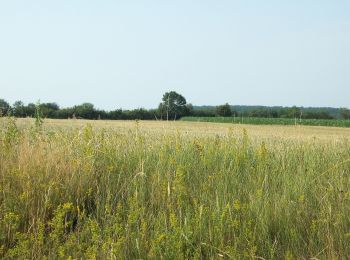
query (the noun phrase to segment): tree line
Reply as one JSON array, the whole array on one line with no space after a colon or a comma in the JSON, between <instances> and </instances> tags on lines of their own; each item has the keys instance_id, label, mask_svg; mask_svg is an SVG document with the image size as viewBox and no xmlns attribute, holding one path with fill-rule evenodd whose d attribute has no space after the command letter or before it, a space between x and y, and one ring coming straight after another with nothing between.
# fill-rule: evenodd
<instances>
[{"instance_id":1,"label":"tree line","mask_svg":"<svg viewBox=\"0 0 350 260\"><path fill-rule=\"evenodd\" d=\"M186 101L185 97L175 91L171 91L164 94L158 108L150 109L139 108L131 110L118 109L109 111L98 109L91 103L85 103L71 107L61 108L57 103L33 103L25 104L21 101L16 101L11 105L3 99L0 99L0 116L11 115L17 117L34 117L38 106L40 107L40 113L43 118L64 119L70 118L83 119L133 120L137 119L144 120L177 120L184 116L205 117L213 117L217 116L228 117L251 117L274 118L292 118L315 119L350 119L350 110L347 108L307 108L292 106L294 107L274 107L252 106L232 106L227 103L219 106L194 106Z\"/></svg>"},{"instance_id":2,"label":"tree line","mask_svg":"<svg viewBox=\"0 0 350 260\"><path fill-rule=\"evenodd\" d=\"M34 117L38 106L40 109L40 113L43 118L63 119L71 118L82 119L94 119L117 120L133 120L137 119L144 120L174 120L179 119L184 116L188 116L192 115L193 106L187 103L186 99L181 95L174 91L170 91L165 93L157 109L148 109L140 108L129 110L117 109L109 111L98 109L91 103L85 103L71 107L62 108L56 103L33 103L25 104L21 101L16 101L11 105L3 99L0 99L0 116L10 115L21 118L30 117Z\"/></svg>"},{"instance_id":3,"label":"tree line","mask_svg":"<svg viewBox=\"0 0 350 260\"><path fill-rule=\"evenodd\" d=\"M350 110L344 107L340 108L304 107L278 107L256 106L232 106L228 104L218 106L214 107L210 106L194 107L196 117L197 116L203 116L210 117L221 116L225 117L229 116L242 117L273 118L286 118L319 119L350 119Z\"/></svg>"}]
</instances>

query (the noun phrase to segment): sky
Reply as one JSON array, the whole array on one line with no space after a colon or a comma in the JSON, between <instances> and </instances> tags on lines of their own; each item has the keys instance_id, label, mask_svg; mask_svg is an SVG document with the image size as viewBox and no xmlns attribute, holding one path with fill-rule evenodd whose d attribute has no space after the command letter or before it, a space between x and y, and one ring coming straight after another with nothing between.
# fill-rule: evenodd
<instances>
[{"instance_id":1,"label":"sky","mask_svg":"<svg viewBox=\"0 0 350 260\"><path fill-rule=\"evenodd\" d=\"M62 108L91 101L99 109L134 108L154 108L158 106L164 92L173 90L183 95L189 103L196 105L216 105L225 103L245 105L319 106L350 107L350 0L344 0L179 0L174 1L154 0L62 0L58 1L44 0L0 0L0 97L12 103L17 100L27 102L57 102Z\"/></svg>"}]
</instances>

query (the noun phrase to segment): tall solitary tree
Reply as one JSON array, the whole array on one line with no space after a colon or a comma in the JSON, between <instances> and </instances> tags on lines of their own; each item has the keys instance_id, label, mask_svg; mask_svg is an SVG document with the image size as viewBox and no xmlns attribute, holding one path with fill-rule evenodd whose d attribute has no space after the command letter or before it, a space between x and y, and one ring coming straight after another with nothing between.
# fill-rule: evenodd
<instances>
[{"instance_id":1,"label":"tall solitary tree","mask_svg":"<svg viewBox=\"0 0 350 260\"><path fill-rule=\"evenodd\" d=\"M159 106L159 113L162 114L166 114L167 121L169 118L173 118L175 120L185 114L187 110L186 107L186 99L180 94L174 91L169 91L171 92L167 92L163 95L162 102Z\"/></svg>"}]
</instances>

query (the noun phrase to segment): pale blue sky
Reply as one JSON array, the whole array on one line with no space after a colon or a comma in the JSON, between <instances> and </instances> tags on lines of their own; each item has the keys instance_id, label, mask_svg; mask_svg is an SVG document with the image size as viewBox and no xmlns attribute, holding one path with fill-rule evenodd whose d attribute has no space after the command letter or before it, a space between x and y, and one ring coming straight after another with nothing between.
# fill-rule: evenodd
<instances>
[{"instance_id":1,"label":"pale blue sky","mask_svg":"<svg viewBox=\"0 0 350 260\"><path fill-rule=\"evenodd\" d=\"M12 102L22 100L27 103L39 99L43 102L55 101L63 107L90 101L102 109L147 107L156 107L164 91L175 90L184 95L189 102L198 105L215 105L227 102L231 104L329 106L350 106L350 0L344 0L240 0L179 0L173 1L155 0L93 1L85 0L33 1L0 0L0 97Z\"/></svg>"}]
</instances>

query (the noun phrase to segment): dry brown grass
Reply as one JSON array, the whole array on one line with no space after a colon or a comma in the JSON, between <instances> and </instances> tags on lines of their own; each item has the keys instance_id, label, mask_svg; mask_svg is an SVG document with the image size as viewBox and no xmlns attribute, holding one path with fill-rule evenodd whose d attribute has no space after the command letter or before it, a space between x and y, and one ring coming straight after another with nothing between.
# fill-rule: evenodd
<instances>
[{"instance_id":1,"label":"dry brown grass","mask_svg":"<svg viewBox=\"0 0 350 260\"><path fill-rule=\"evenodd\" d=\"M133 121L45 120L42 128L35 125L32 119L20 119L15 122L9 119L0 119L0 258L51 259L214 259L221 257L236 259L349 259L350 221L348 215L350 211L350 129L321 127L235 125L215 123Z\"/></svg>"},{"instance_id":2,"label":"dry brown grass","mask_svg":"<svg viewBox=\"0 0 350 260\"><path fill-rule=\"evenodd\" d=\"M46 119L44 125L47 129L54 128L79 128L83 127L87 124L91 124L95 127L100 128L109 128L126 132L132 129L135 129L135 125L138 124L140 129L145 132L151 133L162 134L181 132L182 135L197 136L209 136L222 135L226 134L230 131L241 136L243 129L247 130L251 138L264 139L281 139L298 140L302 141L314 139L328 141L342 141L350 138L350 129L333 127L311 126L287 126L265 125L245 125L221 123L217 123L172 121L168 122L164 121L137 121L131 121L95 120L68 120ZM20 119L16 122L21 126L34 124L32 119Z\"/></svg>"}]
</instances>

